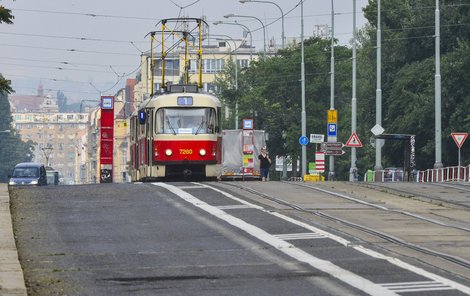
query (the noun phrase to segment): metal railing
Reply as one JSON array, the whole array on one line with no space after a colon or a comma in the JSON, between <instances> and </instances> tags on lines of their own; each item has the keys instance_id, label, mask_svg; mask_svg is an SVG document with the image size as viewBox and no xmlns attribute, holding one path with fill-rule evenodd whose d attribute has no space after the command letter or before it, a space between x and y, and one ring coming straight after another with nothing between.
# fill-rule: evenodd
<instances>
[{"instance_id":1,"label":"metal railing","mask_svg":"<svg viewBox=\"0 0 470 296\"><path fill-rule=\"evenodd\" d=\"M436 169L430 169L423 171L418 171L417 182L440 182L461 181L465 181L470 182L469 174L470 172L470 165L468 166L458 166L448 167Z\"/></svg>"}]
</instances>

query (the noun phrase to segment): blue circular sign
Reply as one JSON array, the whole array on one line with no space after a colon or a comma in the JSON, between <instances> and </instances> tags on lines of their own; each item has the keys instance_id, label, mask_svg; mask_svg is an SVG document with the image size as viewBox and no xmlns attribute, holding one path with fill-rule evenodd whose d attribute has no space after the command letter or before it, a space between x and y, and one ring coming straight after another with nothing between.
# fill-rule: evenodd
<instances>
[{"instance_id":1,"label":"blue circular sign","mask_svg":"<svg viewBox=\"0 0 470 296\"><path fill-rule=\"evenodd\" d=\"M302 136L299 138L299 142L301 145L305 145L304 146L308 144L309 140L306 136Z\"/></svg>"}]
</instances>

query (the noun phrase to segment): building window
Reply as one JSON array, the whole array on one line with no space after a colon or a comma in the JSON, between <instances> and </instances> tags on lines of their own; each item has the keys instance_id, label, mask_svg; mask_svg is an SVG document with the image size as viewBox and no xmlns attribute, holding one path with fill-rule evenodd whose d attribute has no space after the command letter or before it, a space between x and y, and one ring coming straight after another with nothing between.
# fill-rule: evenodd
<instances>
[{"instance_id":1,"label":"building window","mask_svg":"<svg viewBox=\"0 0 470 296\"><path fill-rule=\"evenodd\" d=\"M165 59L165 75L168 76L179 76L180 62L178 59ZM162 76L162 64L161 60L155 60L154 76Z\"/></svg>"}]
</instances>

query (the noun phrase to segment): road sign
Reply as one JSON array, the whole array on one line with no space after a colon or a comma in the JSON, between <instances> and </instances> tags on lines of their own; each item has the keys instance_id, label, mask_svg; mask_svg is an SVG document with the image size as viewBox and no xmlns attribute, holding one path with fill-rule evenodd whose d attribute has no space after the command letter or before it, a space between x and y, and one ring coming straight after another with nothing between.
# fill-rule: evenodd
<instances>
[{"instance_id":1,"label":"road sign","mask_svg":"<svg viewBox=\"0 0 470 296\"><path fill-rule=\"evenodd\" d=\"M356 133L357 132L353 132L351 136L349 138L345 145L345 146L352 147L361 147L363 146Z\"/></svg>"},{"instance_id":2,"label":"road sign","mask_svg":"<svg viewBox=\"0 0 470 296\"><path fill-rule=\"evenodd\" d=\"M381 134L385 131L381 125L377 124L371 129L371 132L376 136Z\"/></svg>"},{"instance_id":3,"label":"road sign","mask_svg":"<svg viewBox=\"0 0 470 296\"><path fill-rule=\"evenodd\" d=\"M328 133L328 137L336 137L337 135L337 124L335 123L328 123L328 129L327 127L328 131L327 131Z\"/></svg>"},{"instance_id":4,"label":"road sign","mask_svg":"<svg viewBox=\"0 0 470 296\"><path fill-rule=\"evenodd\" d=\"M329 111L328 109L328 114L327 123L337 123L337 110L335 109L330 109Z\"/></svg>"},{"instance_id":5,"label":"road sign","mask_svg":"<svg viewBox=\"0 0 470 296\"><path fill-rule=\"evenodd\" d=\"M345 151L340 149L341 150L336 150L328 149L324 151L325 155L329 155L338 156L342 155L346 153Z\"/></svg>"},{"instance_id":6,"label":"road sign","mask_svg":"<svg viewBox=\"0 0 470 296\"><path fill-rule=\"evenodd\" d=\"M345 145L341 142L323 142L325 143L321 143L321 149L328 150L326 149L333 150L341 150L344 146Z\"/></svg>"},{"instance_id":7,"label":"road sign","mask_svg":"<svg viewBox=\"0 0 470 296\"><path fill-rule=\"evenodd\" d=\"M322 134L310 134L310 143L320 143L324 142L324 135Z\"/></svg>"},{"instance_id":8,"label":"road sign","mask_svg":"<svg viewBox=\"0 0 470 296\"><path fill-rule=\"evenodd\" d=\"M458 147L460 149L468 136L468 133L451 133L452 137L454 141Z\"/></svg>"},{"instance_id":9,"label":"road sign","mask_svg":"<svg viewBox=\"0 0 470 296\"><path fill-rule=\"evenodd\" d=\"M309 140L306 136L301 136L299 139L299 143L304 146L308 144Z\"/></svg>"}]
</instances>

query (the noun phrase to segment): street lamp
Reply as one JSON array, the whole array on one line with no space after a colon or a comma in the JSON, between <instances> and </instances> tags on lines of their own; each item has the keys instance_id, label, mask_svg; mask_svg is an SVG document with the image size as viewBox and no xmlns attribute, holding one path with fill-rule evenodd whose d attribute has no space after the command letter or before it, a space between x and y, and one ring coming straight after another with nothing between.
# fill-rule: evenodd
<instances>
[{"instance_id":1,"label":"street lamp","mask_svg":"<svg viewBox=\"0 0 470 296\"><path fill-rule=\"evenodd\" d=\"M440 62L440 19L439 0L436 0L435 19L435 161L434 168L443 168L442 157L442 145L441 114L441 85Z\"/></svg>"},{"instance_id":2,"label":"street lamp","mask_svg":"<svg viewBox=\"0 0 470 296\"><path fill-rule=\"evenodd\" d=\"M352 60L352 97L351 106L352 110L351 121L351 134L356 133L357 117L357 109L356 86L356 40L357 36L356 25L356 0L353 0L353 37ZM352 182L357 181L357 168L356 163L357 159L356 154L356 148L352 146L351 151L351 164L349 180Z\"/></svg>"},{"instance_id":3,"label":"street lamp","mask_svg":"<svg viewBox=\"0 0 470 296\"><path fill-rule=\"evenodd\" d=\"M266 41L265 26L263 22L258 18L253 16L240 15L236 15L232 13L233 14L230 14L224 15L224 18L238 17L249 18L255 19L260 22L261 26L262 24L263 34L263 39L264 45L263 50L264 56L266 53Z\"/></svg>"},{"instance_id":4,"label":"street lamp","mask_svg":"<svg viewBox=\"0 0 470 296\"><path fill-rule=\"evenodd\" d=\"M236 25L240 26L246 30L250 35L250 63L252 60L252 53L253 49L252 44L252 33L250 29L246 26L235 21L236 22L229 22L217 21L212 23L215 25L223 24L230 25Z\"/></svg>"},{"instance_id":5,"label":"street lamp","mask_svg":"<svg viewBox=\"0 0 470 296\"><path fill-rule=\"evenodd\" d=\"M234 45L235 49L232 50L230 43L226 43L229 45L230 51L231 53L235 53L234 58L235 56L235 89L238 96L238 68L237 51L239 47L236 47L236 43L230 36L226 35L216 35L212 34L211 36L215 37L220 36L226 38L234 43ZM238 97L235 103L235 129L238 129Z\"/></svg>"},{"instance_id":6,"label":"street lamp","mask_svg":"<svg viewBox=\"0 0 470 296\"><path fill-rule=\"evenodd\" d=\"M280 11L281 13L282 32L281 38L282 40L282 48L286 47L285 46L285 42L284 27L284 15L283 11L279 5L275 3L270 1L252 0L239 0L240 3L254 2L263 3L267 3L275 5Z\"/></svg>"},{"instance_id":7,"label":"street lamp","mask_svg":"<svg viewBox=\"0 0 470 296\"><path fill-rule=\"evenodd\" d=\"M304 21L303 0L301 2L301 109L301 134L304 139L306 136L306 113L305 92L305 74L304 51ZM301 174L303 181L307 171L307 152L306 145L302 145L301 152L301 163L302 167Z\"/></svg>"}]
</instances>

